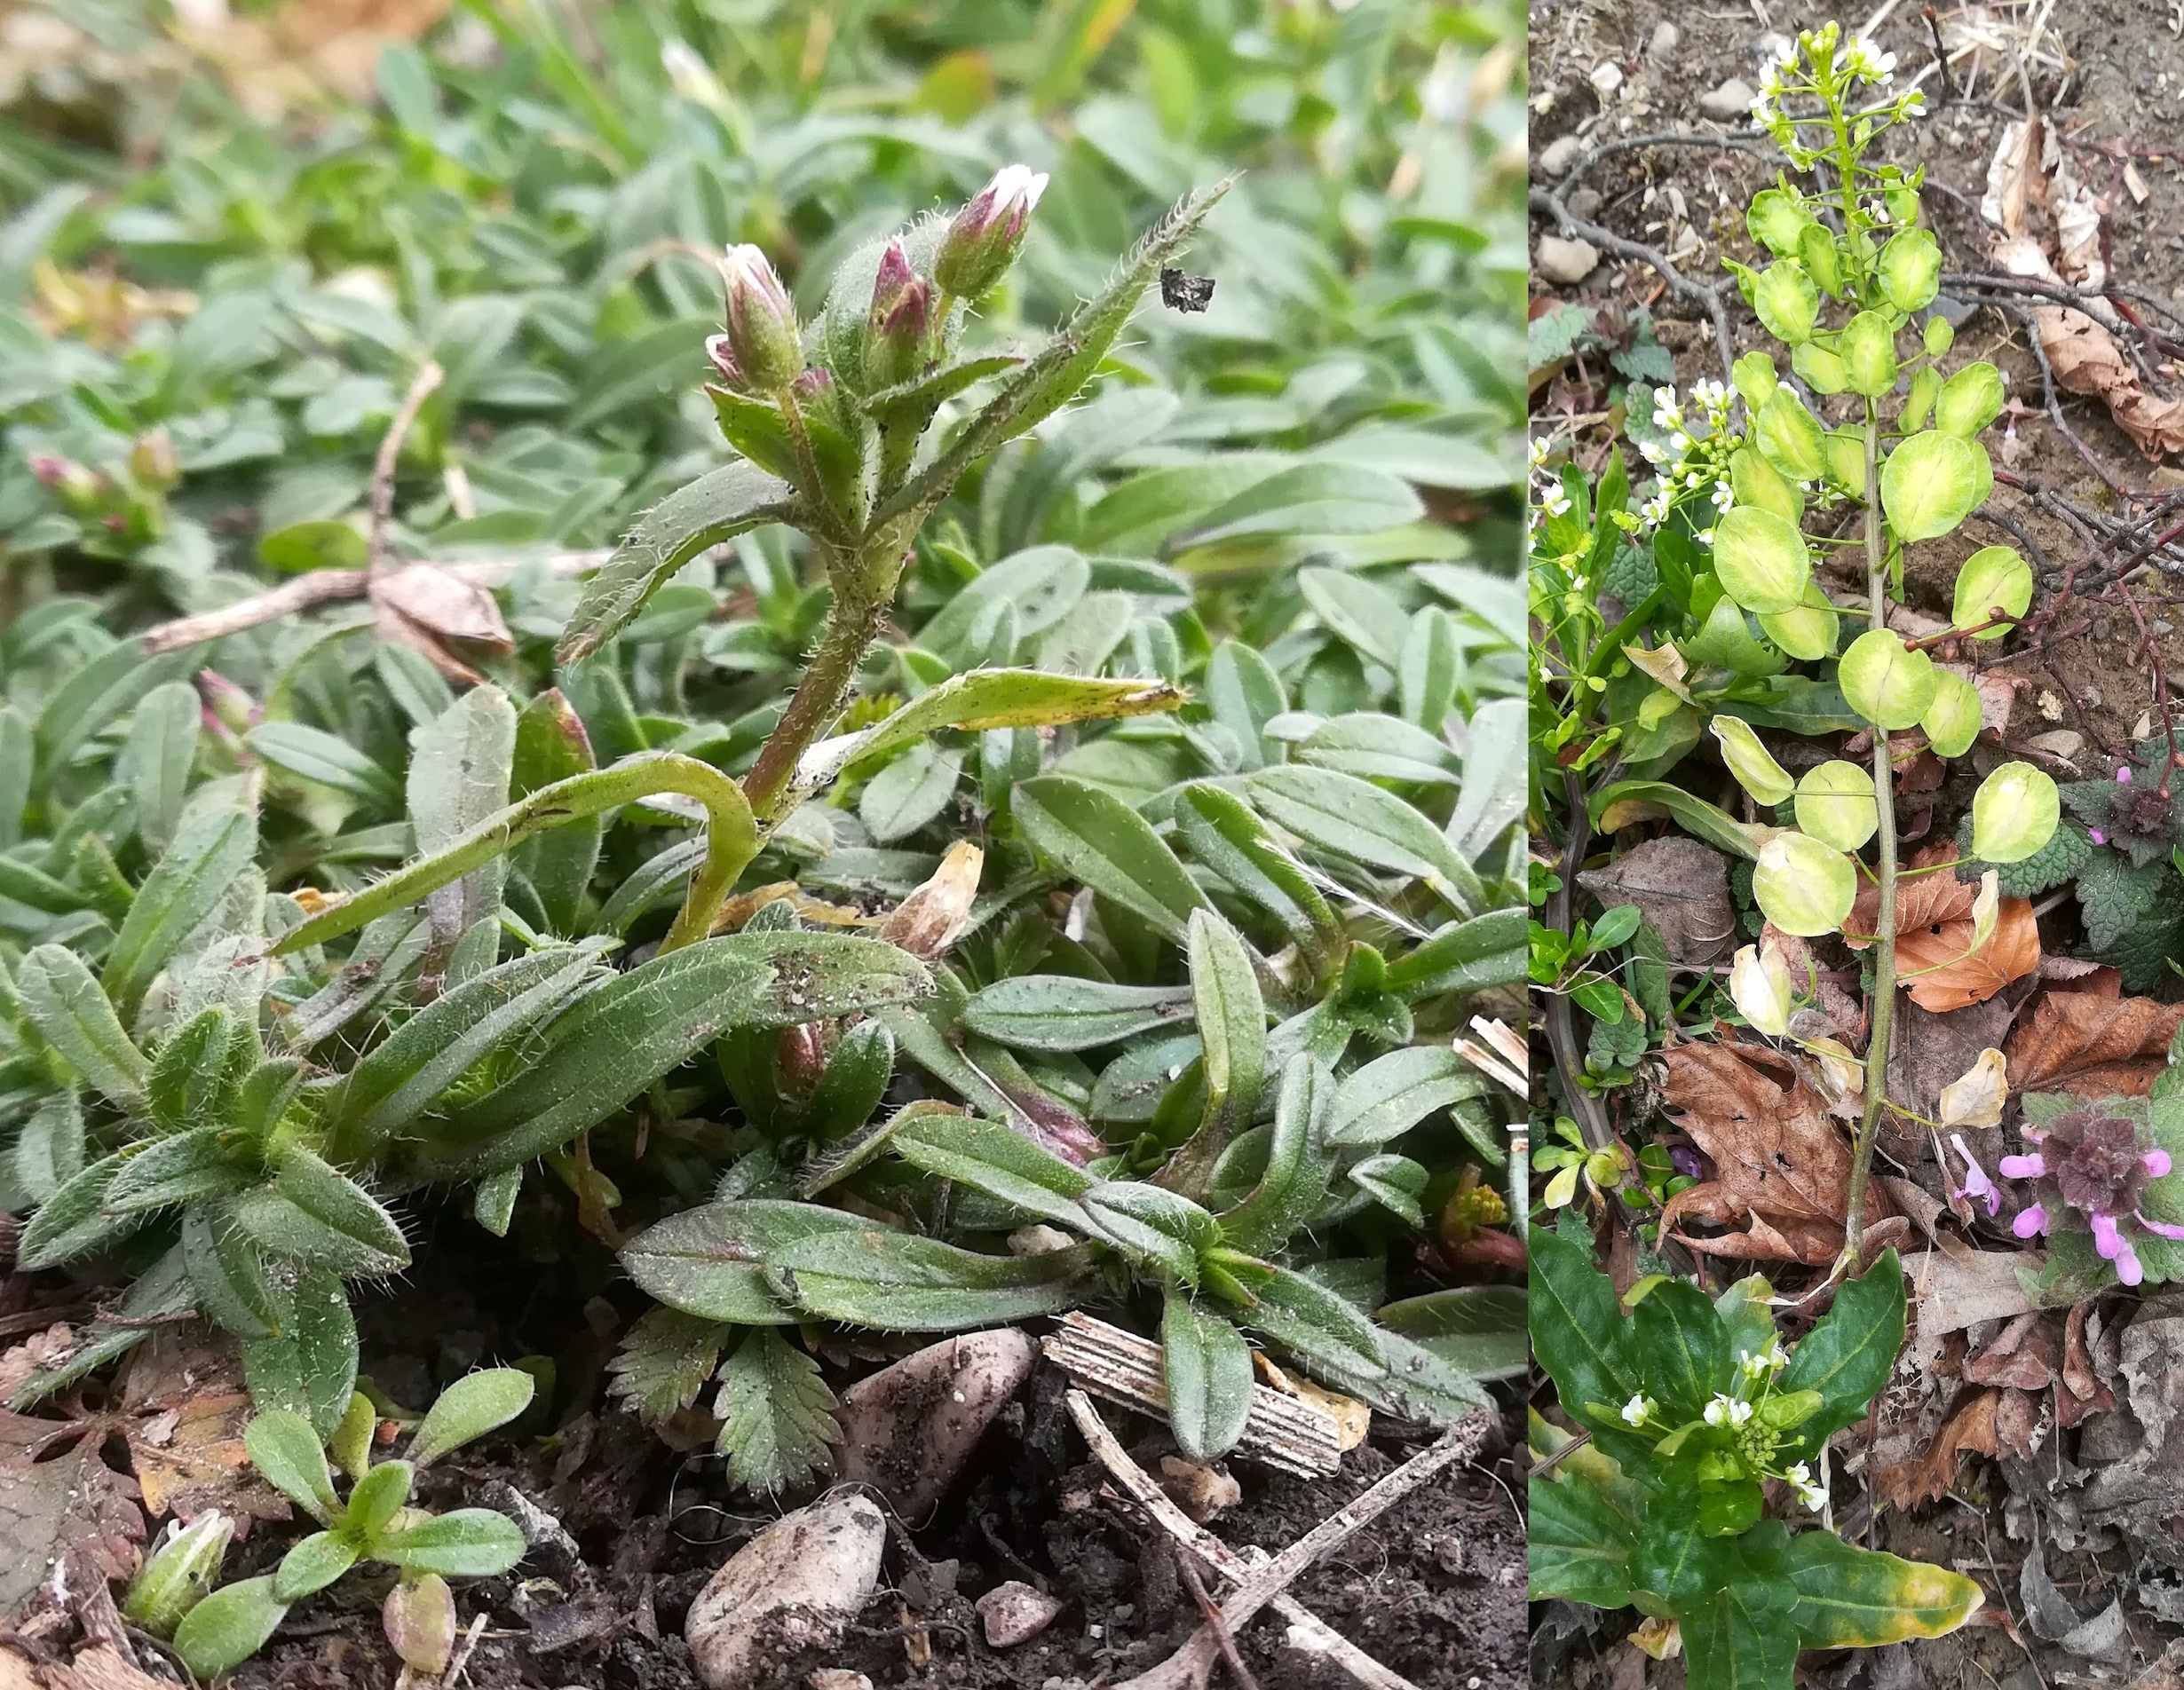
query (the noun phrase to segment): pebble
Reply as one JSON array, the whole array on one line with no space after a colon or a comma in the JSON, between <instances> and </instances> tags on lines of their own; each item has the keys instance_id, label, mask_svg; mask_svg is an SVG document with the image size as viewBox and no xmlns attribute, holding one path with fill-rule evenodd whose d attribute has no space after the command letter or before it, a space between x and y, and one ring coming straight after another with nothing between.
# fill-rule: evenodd
<instances>
[{"instance_id":1,"label":"pebble","mask_svg":"<svg viewBox=\"0 0 2184 1690\"><path fill-rule=\"evenodd\" d=\"M2166 620L2156 619L2148 624L2149 631L2156 636L2166 637L2174 633L2174 625Z\"/></svg>"},{"instance_id":2,"label":"pebble","mask_svg":"<svg viewBox=\"0 0 2184 1690\"><path fill-rule=\"evenodd\" d=\"M849 1669L827 1668L816 1670L805 1680L810 1690L874 1690L871 1679L863 1672Z\"/></svg>"},{"instance_id":3,"label":"pebble","mask_svg":"<svg viewBox=\"0 0 2184 1690\"><path fill-rule=\"evenodd\" d=\"M1603 98L1613 96L1625 82L1624 73L1615 62L1609 60L1596 65L1589 75L1588 80Z\"/></svg>"},{"instance_id":4,"label":"pebble","mask_svg":"<svg viewBox=\"0 0 2184 1690\"><path fill-rule=\"evenodd\" d=\"M747 1690L770 1670L772 1649L834 1642L877 1588L886 1536L885 1517L870 1497L845 1491L791 1512L758 1532L714 1574L690 1609L684 1631L700 1680L709 1690ZM762 1632L769 1652L759 1654Z\"/></svg>"},{"instance_id":5,"label":"pebble","mask_svg":"<svg viewBox=\"0 0 2184 1690\"><path fill-rule=\"evenodd\" d=\"M477 1492L476 1503L505 1515L516 1524L527 1546L526 1560L554 1580L569 1581L582 1560L579 1546L561 1521L505 1481L490 1481Z\"/></svg>"},{"instance_id":6,"label":"pebble","mask_svg":"<svg viewBox=\"0 0 2184 1690\"><path fill-rule=\"evenodd\" d=\"M1018 1330L1004 1328L952 1338L925 1347L851 1386L843 1395L838 1417L843 1434L836 1461L841 1478L872 1484L906 1520L920 1520L960 1477L992 1422L1030 1376L1037 1354L1033 1339Z\"/></svg>"},{"instance_id":7,"label":"pebble","mask_svg":"<svg viewBox=\"0 0 2184 1690\"><path fill-rule=\"evenodd\" d=\"M974 1603L988 1646L1004 1649L1028 1641L1047 1629L1064 1608L1064 1602L1020 1581L1009 1581L986 1592Z\"/></svg>"},{"instance_id":8,"label":"pebble","mask_svg":"<svg viewBox=\"0 0 2184 1690\"><path fill-rule=\"evenodd\" d=\"M1573 217L1593 219L1602 205L1602 197L1600 192L1589 186L1581 186L1568 195L1566 202Z\"/></svg>"},{"instance_id":9,"label":"pebble","mask_svg":"<svg viewBox=\"0 0 2184 1690\"><path fill-rule=\"evenodd\" d=\"M1701 112L1708 116L1722 120L1735 119L1747 115L1754 97L1754 91L1743 79L1732 77L1701 97L1698 103Z\"/></svg>"},{"instance_id":10,"label":"pebble","mask_svg":"<svg viewBox=\"0 0 2184 1690\"><path fill-rule=\"evenodd\" d=\"M1191 1460L1177 1457L1162 1457L1159 1484L1193 1520L1203 1523L1215 1514L1241 1502L1241 1487L1223 1465L1215 1462Z\"/></svg>"},{"instance_id":11,"label":"pebble","mask_svg":"<svg viewBox=\"0 0 2184 1690\"><path fill-rule=\"evenodd\" d=\"M1585 150L1583 144L1576 135L1563 135L1549 144L1539 156L1538 164L1547 175L1558 178L1566 174L1576 163Z\"/></svg>"},{"instance_id":12,"label":"pebble","mask_svg":"<svg viewBox=\"0 0 2184 1690\"><path fill-rule=\"evenodd\" d=\"M1540 277L1552 283L1570 286L1580 281L1600 263L1600 252L1588 241L1566 239L1544 233L1538 241L1534 264Z\"/></svg>"},{"instance_id":13,"label":"pebble","mask_svg":"<svg viewBox=\"0 0 2184 1690\"><path fill-rule=\"evenodd\" d=\"M1681 30L1672 22L1662 20L1655 26L1645 50L1645 57L1657 64L1667 61L1674 53L1681 42Z\"/></svg>"}]
</instances>

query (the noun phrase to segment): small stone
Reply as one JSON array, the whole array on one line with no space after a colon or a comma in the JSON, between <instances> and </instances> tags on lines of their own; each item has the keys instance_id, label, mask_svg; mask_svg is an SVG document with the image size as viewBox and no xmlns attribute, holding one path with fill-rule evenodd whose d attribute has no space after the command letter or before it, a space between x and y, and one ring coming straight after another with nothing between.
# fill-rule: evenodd
<instances>
[{"instance_id":1,"label":"small stone","mask_svg":"<svg viewBox=\"0 0 2184 1690\"><path fill-rule=\"evenodd\" d=\"M2165 637L2174 633L2174 625L2170 620L2156 618L2148 624L2149 631L2156 636Z\"/></svg>"},{"instance_id":2,"label":"small stone","mask_svg":"<svg viewBox=\"0 0 2184 1690\"><path fill-rule=\"evenodd\" d=\"M1009 1581L986 1592L974 1603L989 1647L1007 1649L1029 1640L1042 1632L1064 1609L1064 1602L1020 1581Z\"/></svg>"},{"instance_id":3,"label":"small stone","mask_svg":"<svg viewBox=\"0 0 2184 1690\"><path fill-rule=\"evenodd\" d=\"M1539 154L1538 162L1542 171L1548 176L1558 178L1566 174L1572 169L1585 150L1583 142L1575 135L1564 135L1551 142Z\"/></svg>"},{"instance_id":4,"label":"small stone","mask_svg":"<svg viewBox=\"0 0 2184 1690\"><path fill-rule=\"evenodd\" d=\"M1177 1457L1163 1457L1160 1460L1159 1483L1164 1490L1193 1520L1202 1523L1219 1512L1240 1503L1242 1495L1239 1484L1223 1465L1213 1462L1191 1460Z\"/></svg>"},{"instance_id":5,"label":"small stone","mask_svg":"<svg viewBox=\"0 0 2184 1690\"><path fill-rule=\"evenodd\" d=\"M1611 60L1604 61L1594 67L1587 79L1603 98L1611 97L1622 85L1625 80L1624 74L1619 66Z\"/></svg>"},{"instance_id":6,"label":"small stone","mask_svg":"<svg viewBox=\"0 0 2184 1690\"><path fill-rule=\"evenodd\" d=\"M1579 187L1568 195L1566 202L1573 217L1590 220L1596 216L1602 203L1602 196L1599 191L1588 186Z\"/></svg>"},{"instance_id":7,"label":"small stone","mask_svg":"<svg viewBox=\"0 0 2184 1690\"><path fill-rule=\"evenodd\" d=\"M836 1461L840 1477L873 1485L906 1521L921 1520L962 1473L988 1427L1032 1373L1037 1352L1031 1338L1017 1330L1004 1328L949 1339L928 1346L851 1386L842 1394L839 1418L843 1435Z\"/></svg>"},{"instance_id":8,"label":"small stone","mask_svg":"<svg viewBox=\"0 0 2184 1690\"><path fill-rule=\"evenodd\" d=\"M807 1677L806 1683L810 1690L874 1690L871 1679L861 1671L839 1668L822 1668L815 1670Z\"/></svg>"},{"instance_id":9,"label":"small stone","mask_svg":"<svg viewBox=\"0 0 2184 1690\"><path fill-rule=\"evenodd\" d=\"M581 1550L562 1522L505 1481L494 1480L481 1487L474 1498L479 1504L504 1515L514 1522L527 1545L526 1561L551 1578L568 1582L581 1562Z\"/></svg>"},{"instance_id":10,"label":"small stone","mask_svg":"<svg viewBox=\"0 0 2184 1690\"><path fill-rule=\"evenodd\" d=\"M1600 263L1600 252L1588 241L1544 234L1539 240L1535 254L1535 265L1542 279L1557 285L1573 285L1582 280Z\"/></svg>"},{"instance_id":11,"label":"small stone","mask_svg":"<svg viewBox=\"0 0 2184 1690\"><path fill-rule=\"evenodd\" d=\"M1740 78L1731 77L1700 98L1698 104L1702 114L1721 120L1733 120L1747 114L1755 97L1753 90Z\"/></svg>"},{"instance_id":12,"label":"small stone","mask_svg":"<svg viewBox=\"0 0 2184 1690\"><path fill-rule=\"evenodd\" d=\"M870 1497L842 1491L788 1514L758 1532L718 1569L692 1604L684 1629L699 1678L708 1690L748 1690L768 1670L772 1651L835 1642L877 1588L886 1536L885 1517Z\"/></svg>"},{"instance_id":13,"label":"small stone","mask_svg":"<svg viewBox=\"0 0 2184 1690\"><path fill-rule=\"evenodd\" d=\"M1645 50L1645 57L1657 64L1666 62L1673 56L1681 42L1681 30L1673 23L1663 20L1655 26Z\"/></svg>"}]
</instances>

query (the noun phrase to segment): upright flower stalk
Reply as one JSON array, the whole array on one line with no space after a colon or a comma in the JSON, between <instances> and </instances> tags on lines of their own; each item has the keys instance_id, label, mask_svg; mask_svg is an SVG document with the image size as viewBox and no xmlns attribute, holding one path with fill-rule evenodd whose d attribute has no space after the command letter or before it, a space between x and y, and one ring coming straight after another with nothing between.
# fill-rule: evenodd
<instances>
[{"instance_id":1,"label":"upright flower stalk","mask_svg":"<svg viewBox=\"0 0 2184 1690\"><path fill-rule=\"evenodd\" d=\"M724 435L741 458L676 494L652 512L588 584L559 648L564 662L585 657L627 624L676 570L708 548L765 522L787 522L813 540L833 596L824 627L792 697L740 786L760 841L802 800L798 764L835 721L882 626L922 523L972 464L1061 407L1086 383L1161 265L1178 252L1228 186L1224 182L1181 203L1125 260L1114 279L1034 354L954 361L966 305L993 291L1018 257L1047 178L1019 163L1003 169L946 224L923 223L848 259L817 319L803 322L786 286L758 248L738 244L724 255L724 324L704 349L719 384L709 389ZM984 380L995 383L991 399L921 464L919 454L945 403Z\"/></svg>"}]
</instances>

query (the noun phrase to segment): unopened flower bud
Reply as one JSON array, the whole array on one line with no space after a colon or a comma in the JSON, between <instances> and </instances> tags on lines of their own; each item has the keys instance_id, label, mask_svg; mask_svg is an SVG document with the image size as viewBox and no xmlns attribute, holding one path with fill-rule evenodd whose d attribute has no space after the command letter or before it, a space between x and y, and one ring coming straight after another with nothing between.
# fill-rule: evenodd
<instances>
[{"instance_id":1,"label":"unopened flower bud","mask_svg":"<svg viewBox=\"0 0 2184 1690\"><path fill-rule=\"evenodd\" d=\"M154 429L139 437L134 444L130 461L131 470L138 481L149 486L162 489L173 486L181 477L176 449L167 430L163 427Z\"/></svg>"},{"instance_id":2,"label":"unopened flower bud","mask_svg":"<svg viewBox=\"0 0 2184 1690\"><path fill-rule=\"evenodd\" d=\"M1004 167L957 215L942 242L935 265L935 280L950 294L974 300L990 289L1007 271L1020 248L1029 217L1047 186L1048 178L1018 163Z\"/></svg>"},{"instance_id":3,"label":"unopened flower bud","mask_svg":"<svg viewBox=\"0 0 2184 1690\"><path fill-rule=\"evenodd\" d=\"M863 373L867 386L875 390L890 386L916 375L927 359L936 301L932 282L914 273L900 241L891 241L883 254L876 277L868 320Z\"/></svg>"},{"instance_id":4,"label":"unopened flower bud","mask_svg":"<svg viewBox=\"0 0 2184 1690\"><path fill-rule=\"evenodd\" d=\"M729 249L720 265L726 286L726 345L747 391L775 395L787 387L804 367L795 308L770 263L757 247L744 243Z\"/></svg>"},{"instance_id":5,"label":"unopened flower bud","mask_svg":"<svg viewBox=\"0 0 2184 1690\"><path fill-rule=\"evenodd\" d=\"M731 390L740 391L745 385L744 378L726 334L710 336L705 342L706 355L723 381Z\"/></svg>"},{"instance_id":6,"label":"unopened flower bud","mask_svg":"<svg viewBox=\"0 0 2184 1690\"><path fill-rule=\"evenodd\" d=\"M122 1615L162 1639L170 1638L182 1620L212 1588L233 1531L234 1520L216 1510L200 1515L186 1528L178 1521L170 1522L131 1584L122 1605Z\"/></svg>"},{"instance_id":7,"label":"unopened flower bud","mask_svg":"<svg viewBox=\"0 0 2184 1690\"><path fill-rule=\"evenodd\" d=\"M73 507L81 509L97 501L101 490L100 478L93 470L56 454L38 452L30 454L28 462L34 477Z\"/></svg>"}]
</instances>

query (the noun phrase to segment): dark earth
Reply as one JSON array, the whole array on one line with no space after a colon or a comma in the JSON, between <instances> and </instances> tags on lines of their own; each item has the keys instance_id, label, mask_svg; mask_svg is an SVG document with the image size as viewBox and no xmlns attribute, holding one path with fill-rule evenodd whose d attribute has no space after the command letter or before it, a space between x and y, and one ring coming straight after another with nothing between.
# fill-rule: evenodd
<instances>
[{"instance_id":1,"label":"dark earth","mask_svg":"<svg viewBox=\"0 0 2184 1690\"><path fill-rule=\"evenodd\" d=\"M419 1500L429 1506L475 1505L506 1482L561 1520L582 1551L573 1568L536 1552L508 1577L457 1583L460 1623L487 1620L463 1677L483 1690L693 1690L697 1680L681 1632L688 1607L716 1568L756 1532L812 1491L765 1499L730 1489L710 1449L709 1422L694 1418L680 1452L607 1399L605 1365L644 1299L581 1257L521 1264L465 1245L465 1227L454 1212L419 1217L431 1235L414 1276L358 1301L364 1375L390 1399L415 1412L447 1382L480 1365L550 1360L553 1406L425 1471ZM1117 1497L1063 1409L1064 1376L1044 1365L991 1430L967 1477L929 1521L892 1521L880 1590L841 1645L784 1654L763 1690L800 1690L816 1668L854 1668L882 1686L1010 1686L1056 1690L1114 1683L1158 1664L1197 1628L1200 1614L1164 1536ZM1516 1503L1515 1413L1506 1410L1477 1464L1445 1474L1355 1535L1290 1590L1333 1629L1423 1690L1516 1690L1523 1683L1523 1531ZM383 1638L378 1606L385 1583L360 1573L293 1610L273 1640L231 1680L241 1690L328 1690L393 1686L400 1665ZM1333 1479L1311 1482L1235 1461L1244 1500L1208 1523L1230 1545L1279 1552L1433 1439L1432 1430L1374 1416L1373 1434ZM1238 1636L1242 1654L1262 1690L1310 1690L1352 1682L1340 1669L1284 1646L1285 1623L1269 1609ZM1043 1634L1006 1651L985 1645L972 1601L1010 1578L1051 1591L1069 1606ZM269 1571L297 1533L274 1522L229 1552L227 1579ZM1163 1428L1120 1409L1103 1409L1111 1426L1149 1471L1175 1449ZM915 1346L822 1350L835 1391ZM82 1302L83 1290L38 1279L35 1303ZM137 1654L149 1670L181 1677L140 1634ZM67 1656L65 1631L38 1646L51 1659Z\"/></svg>"}]
</instances>

